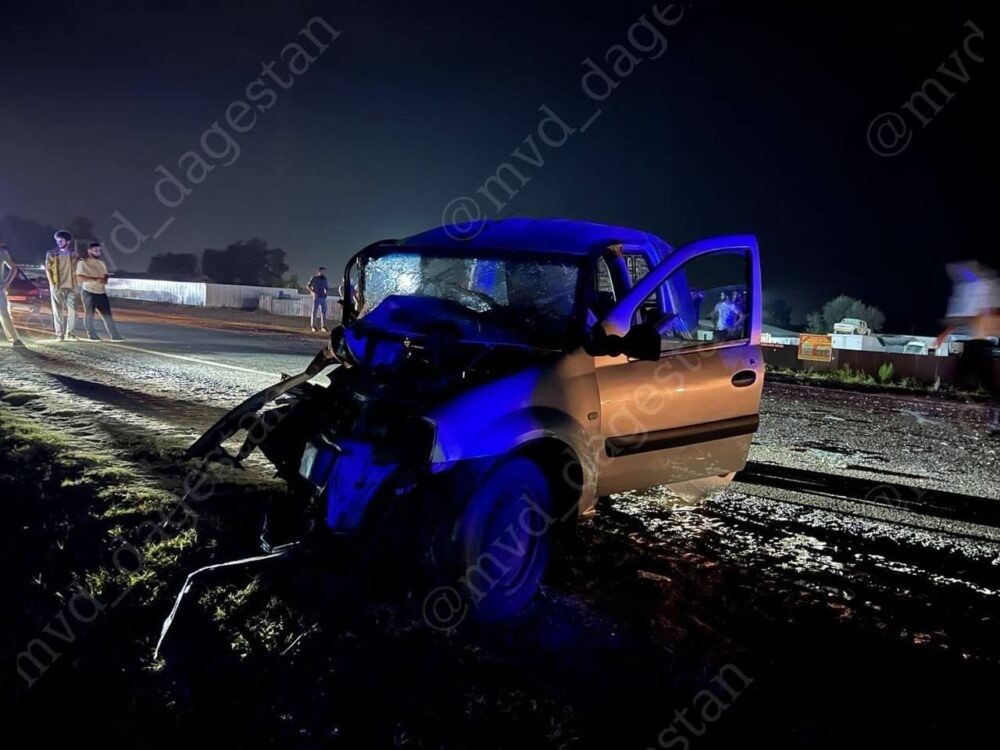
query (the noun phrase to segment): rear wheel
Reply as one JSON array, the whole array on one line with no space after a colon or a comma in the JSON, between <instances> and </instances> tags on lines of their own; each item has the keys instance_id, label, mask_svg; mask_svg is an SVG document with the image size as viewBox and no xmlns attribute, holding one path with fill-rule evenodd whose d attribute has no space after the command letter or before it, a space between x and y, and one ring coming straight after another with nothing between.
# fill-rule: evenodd
<instances>
[{"instance_id":1,"label":"rear wheel","mask_svg":"<svg viewBox=\"0 0 1000 750\"><path fill-rule=\"evenodd\" d=\"M460 583L475 618L484 622L498 621L516 614L537 592L548 563L553 527L551 493L544 473L534 461L522 456L504 460L489 471L473 491L457 526L456 541L459 547L462 569Z\"/></svg>"}]
</instances>

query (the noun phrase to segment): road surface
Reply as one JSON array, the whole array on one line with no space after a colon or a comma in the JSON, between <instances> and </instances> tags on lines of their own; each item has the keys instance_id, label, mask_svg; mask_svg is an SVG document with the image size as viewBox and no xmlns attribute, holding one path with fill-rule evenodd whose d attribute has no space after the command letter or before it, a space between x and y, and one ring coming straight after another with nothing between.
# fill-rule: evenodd
<instances>
[{"instance_id":1,"label":"road surface","mask_svg":"<svg viewBox=\"0 0 1000 750\"><path fill-rule=\"evenodd\" d=\"M20 350L0 349L8 358L6 387L31 391L42 389L57 396L71 393L90 402L97 412L153 417L161 427L193 433L249 395L279 380L282 374L300 372L323 345L323 338L292 334L231 331L166 323L132 322L120 324L126 342L92 341L58 342L42 324L45 319L20 329L27 348Z\"/></svg>"}]
</instances>

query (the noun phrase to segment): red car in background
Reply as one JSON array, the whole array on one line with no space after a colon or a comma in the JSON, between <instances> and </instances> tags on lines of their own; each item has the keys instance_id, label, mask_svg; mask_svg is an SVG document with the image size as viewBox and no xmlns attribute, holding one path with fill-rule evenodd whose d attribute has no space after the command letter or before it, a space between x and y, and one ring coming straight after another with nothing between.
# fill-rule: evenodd
<instances>
[{"instance_id":1,"label":"red car in background","mask_svg":"<svg viewBox=\"0 0 1000 750\"><path fill-rule=\"evenodd\" d=\"M10 303L26 305L30 308L31 312L36 313L41 309L42 304L49 305L49 290L47 280L42 272L38 275L28 275L23 268L19 267L7 290L7 298Z\"/></svg>"}]
</instances>

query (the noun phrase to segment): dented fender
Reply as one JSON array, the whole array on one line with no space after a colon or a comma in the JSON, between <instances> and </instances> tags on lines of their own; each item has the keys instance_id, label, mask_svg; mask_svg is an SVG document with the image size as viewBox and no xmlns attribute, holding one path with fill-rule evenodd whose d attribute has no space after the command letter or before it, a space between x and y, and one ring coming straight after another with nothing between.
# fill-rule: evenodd
<instances>
[{"instance_id":1,"label":"dented fender","mask_svg":"<svg viewBox=\"0 0 1000 750\"><path fill-rule=\"evenodd\" d=\"M591 508L596 494L597 456L601 445L599 423L594 417L600 413L599 396L591 357L581 350L552 364L529 368L472 389L428 412L427 417L437 426L431 457L431 470L437 474L463 461L499 457L518 450L540 440L552 440L564 443L569 450L567 461L578 460L583 472L581 507Z\"/></svg>"}]
</instances>

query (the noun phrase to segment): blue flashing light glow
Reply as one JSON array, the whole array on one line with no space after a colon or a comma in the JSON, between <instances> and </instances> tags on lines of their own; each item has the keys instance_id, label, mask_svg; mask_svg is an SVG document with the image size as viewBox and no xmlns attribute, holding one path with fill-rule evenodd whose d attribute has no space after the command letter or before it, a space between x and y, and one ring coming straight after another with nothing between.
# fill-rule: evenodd
<instances>
[{"instance_id":1,"label":"blue flashing light glow","mask_svg":"<svg viewBox=\"0 0 1000 750\"><path fill-rule=\"evenodd\" d=\"M346 440L340 443L341 452L330 475L327 491L327 526L336 531L354 531L360 526L369 503L383 484L397 468L395 464L379 464L374 461L374 446L360 441Z\"/></svg>"},{"instance_id":2,"label":"blue flashing light glow","mask_svg":"<svg viewBox=\"0 0 1000 750\"><path fill-rule=\"evenodd\" d=\"M541 377L540 368L533 368L507 377L458 398L431 415L438 426L436 448L441 461L452 462L458 460L500 454L509 449L517 437L539 432L543 427L533 409L535 403L534 394Z\"/></svg>"}]
</instances>

